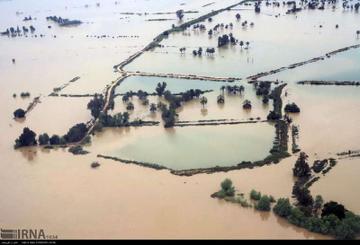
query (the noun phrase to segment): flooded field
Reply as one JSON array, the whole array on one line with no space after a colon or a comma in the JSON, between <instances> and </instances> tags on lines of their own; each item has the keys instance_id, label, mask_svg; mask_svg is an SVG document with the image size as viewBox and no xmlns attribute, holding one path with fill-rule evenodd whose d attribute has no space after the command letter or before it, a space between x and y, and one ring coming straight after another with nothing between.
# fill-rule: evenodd
<instances>
[{"instance_id":1,"label":"flooded field","mask_svg":"<svg viewBox=\"0 0 360 245\"><path fill-rule=\"evenodd\" d=\"M89 151L93 149L100 153L125 159L154 163L173 169L178 169L205 168L219 166L229 166L237 164L243 161L252 161L261 160L268 156L275 136L275 130L273 126L265 123L259 123L255 124L233 125L176 128L169 130L165 130L161 127L146 127L138 129L133 128L126 130L107 130L96 139Z\"/></svg>"},{"instance_id":2,"label":"flooded field","mask_svg":"<svg viewBox=\"0 0 360 245\"><path fill-rule=\"evenodd\" d=\"M274 1L263 1L258 12L254 11L256 2L192 0L108 0L100 1L0 0L0 106L3 112L0 122L0 184L0 226L4 229L27 229L42 228L61 239L185 238L266 239L325 239L342 237L345 231L323 235L295 222L271 212L258 211L256 200L251 208L211 197L225 178L231 179L237 195L250 200L249 191L256 190L276 198L289 198L291 204L304 209L292 193L299 178L294 177L293 167L301 154L291 150L294 143L310 157L306 160L311 167L315 160L336 158L336 165L327 172L311 175L321 177L308 187L313 198L320 194L326 203L334 200L356 214L360 214L360 202L355 189L359 185L360 87L330 84L341 81L360 81L360 51L359 0L326 2L323 9L320 2L311 10L308 3L285 3ZM53 143L48 139L43 147L20 137L25 126L34 131L36 142L40 144L39 134L66 136L63 143ZM219 37L231 33L237 42L218 47ZM89 154L75 155L69 152L70 146L82 146ZM295 102L301 113L284 113L285 105ZM326 81L327 85L298 84L299 81ZM78 128L68 131L71 127L84 123L85 133ZM164 91L156 90L159 82L167 83ZM124 101L124 96L129 90L137 94ZM139 163L148 163L167 168L162 170ZM211 172L181 172L195 169L206 169ZM257 80L246 77L263 72ZM69 140L73 135L82 135L81 140ZM242 169L238 168L243 161L251 163ZM15 139L22 143L21 147L15 149ZM189 93L189 89L202 91L198 94ZM295 67L291 65L318 58ZM66 25L68 20L82 23ZM56 23L53 16L64 18ZM104 154L118 159L105 159ZM93 94L101 94L97 101ZM351 50L342 49L354 45ZM287 13L292 8L296 13Z\"/></svg>"},{"instance_id":3,"label":"flooded field","mask_svg":"<svg viewBox=\"0 0 360 245\"><path fill-rule=\"evenodd\" d=\"M125 68L130 71L169 72L177 73L235 77L246 77L261 72L277 68L319 56L334 50L359 43L354 30L354 23L360 21L360 16L351 11L343 11L339 2L336 9L324 11L320 14L316 11L306 10L300 12L295 15L285 13L288 7L282 5L278 7L270 6L262 8L262 13L254 14L253 7L244 6L238 7L215 16L211 22L203 22L207 30L188 30L183 33L176 33L171 35L160 44L165 46L148 52ZM192 51L202 47L204 50L209 47L217 47L219 35L232 33L235 38L244 42L243 48L238 44L227 47L217 48L215 54L194 57ZM232 23L234 27L220 28L209 38L208 30L221 22L225 25ZM182 55L179 50L182 47L186 47L186 52ZM238 21L235 16L238 12L242 17ZM246 26L241 25L245 21L249 22ZM248 49L245 42L249 42ZM252 27L249 23L255 23ZM276 61L272 60L276 56ZM179 68L178 63L182 64Z\"/></svg>"}]
</instances>

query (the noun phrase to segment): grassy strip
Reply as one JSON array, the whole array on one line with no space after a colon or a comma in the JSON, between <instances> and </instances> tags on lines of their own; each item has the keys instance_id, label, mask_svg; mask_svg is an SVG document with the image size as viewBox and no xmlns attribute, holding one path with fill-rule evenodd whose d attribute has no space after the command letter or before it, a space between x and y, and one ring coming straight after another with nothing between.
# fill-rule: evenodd
<instances>
[{"instance_id":1,"label":"grassy strip","mask_svg":"<svg viewBox=\"0 0 360 245\"><path fill-rule=\"evenodd\" d=\"M123 159L115 157L108 156L100 154L98 154L97 157L105 159L108 159L120 162L127 164L133 164L137 165L154 169L158 170L169 169L161 165L153 163L142 162L140 161L131 160Z\"/></svg>"}]
</instances>

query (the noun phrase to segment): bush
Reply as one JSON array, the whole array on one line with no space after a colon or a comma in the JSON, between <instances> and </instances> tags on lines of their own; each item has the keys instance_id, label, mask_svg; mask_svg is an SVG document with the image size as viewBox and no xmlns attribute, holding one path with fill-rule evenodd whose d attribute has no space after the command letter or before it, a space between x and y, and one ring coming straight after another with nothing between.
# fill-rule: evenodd
<instances>
[{"instance_id":1,"label":"bush","mask_svg":"<svg viewBox=\"0 0 360 245\"><path fill-rule=\"evenodd\" d=\"M356 238L356 234L354 230L346 223L342 222L344 223L342 223L335 227L334 236L335 234L336 239L345 240L352 240Z\"/></svg>"},{"instance_id":2,"label":"bush","mask_svg":"<svg viewBox=\"0 0 360 245\"><path fill-rule=\"evenodd\" d=\"M39 139L38 140L40 145L48 145L49 143L50 138L49 137L47 133L46 133L39 135Z\"/></svg>"},{"instance_id":3,"label":"bush","mask_svg":"<svg viewBox=\"0 0 360 245\"><path fill-rule=\"evenodd\" d=\"M60 137L58 135L54 135L49 139L50 145L59 145L60 143Z\"/></svg>"},{"instance_id":4,"label":"bush","mask_svg":"<svg viewBox=\"0 0 360 245\"><path fill-rule=\"evenodd\" d=\"M231 180L229 179L225 179L221 184L221 191L227 196L234 196L235 192L235 189L233 185Z\"/></svg>"},{"instance_id":5,"label":"bush","mask_svg":"<svg viewBox=\"0 0 360 245\"><path fill-rule=\"evenodd\" d=\"M284 109L286 111L284 112L291 113L298 113L300 112L300 108L294 103L290 104L287 104Z\"/></svg>"},{"instance_id":6,"label":"bush","mask_svg":"<svg viewBox=\"0 0 360 245\"><path fill-rule=\"evenodd\" d=\"M29 129L30 128L25 127L23 130L22 134L20 135L18 139L15 140L15 145L14 147L16 148L28 146L32 146L37 145L36 137L36 133Z\"/></svg>"},{"instance_id":7,"label":"bush","mask_svg":"<svg viewBox=\"0 0 360 245\"><path fill-rule=\"evenodd\" d=\"M259 201L261 197L261 193L254 190L253 189L250 193L250 198L253 200Z\"/></svg>"},{"instance_id":8,"label":"bush","mask_svg":"<svg viewBox=\"0 0 360 245\"><path fill-rule=\"evenodd\" d=\"M298 208L297 209L296 207L291 209L291 213L290 214L287 218L289 222L297 226L304 227L305 227L306 221L306 217L302 211Z\"/></svg>"},{"instance_id":9,"label":"bush","mask_svg":"<svg viewBox=\"0 0 360 245\"><path fill-rule=\"evenodd\" d=\"M14 116L14 118L24 118L26 113L23 109L19 108L20 109L15 110L13 114Z\"/></svg>"},{"instance_id":10,"label":"bush","mask_svg":"<svg viewBox=\"0 0 360 245\"><path fill-rule=\"evenodd\" d=\"M270 211L271 209L271 204L270 199L267 195L263 195L255 206L256 209L262 211Z\"/></svg>"},{"instance_id":11,"label":"bush","mask_svg":"<svg viewBox=\"0 0 360 245\"><path fill-rule=\"evenodd\" d=\"M90 152L83 150L82 146L78 145L70 147L68 151L75 155L82 155L87 154Z\"/></svg>"},{"instance_id":12,"label":"bush","mask_svg":"<svg viewBox=\"0 0 360 245\"><path fill-rule=\"evenodd\" d=\"M288 198L279 198L277 202L273 209L274 213L281 217L287 217L291 214L292 208L292 207Z\"/></svg>"}]
</instances>

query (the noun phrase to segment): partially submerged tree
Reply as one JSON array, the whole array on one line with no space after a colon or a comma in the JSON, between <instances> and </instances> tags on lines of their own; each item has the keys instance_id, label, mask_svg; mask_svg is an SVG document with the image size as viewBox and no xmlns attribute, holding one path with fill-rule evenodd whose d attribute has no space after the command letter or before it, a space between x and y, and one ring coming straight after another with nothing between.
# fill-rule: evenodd
<instances>
[{"instance_id":1,"label":"partially submerged tree","mask_svg":"<svg viewBox=\"0 0 360 245\"><path fill-rule=\"evenodd\" d=\"M200 103L202 104L203 108L204 108L208 101L206 97L204 95L202 98L201 96Z\"/></svg>"},{"instance_id":2,"label":"partially submerged tree","mask_svg":"<svg viewBox=\"0 0 360 245\"><path fill-rule=\"evenodd\" d=\"M179 20L182 20L184 16L184 10L181 9L176 11L176 15Z\"/></svg>"},{"instance_id":3,"label":"partially submerged tree","mask_svg":"<svg viewBox=\"0 0 360 245\"><path fill-rule=\"evenodd\" d=\"M155 89L155 90L157 94L157 95L162 96L164 93L167 85L166 82L161 82L163 83L158 83L156 88Z\"/></svg>"},{"instance_id":4,"label":"partially submerged tree","mask_svg":"<svg viewBox=\"0 0 360 245\"><path fill-rule=\"evenodd\" d=\"M301 152L298 159L297 160L293 169L293 175L296 177L302 178L305 177L309 177L311 174L311 170L307 161L308 157L305 152Z\"/></svg>"},{"instance_id":5,"label":"partially submerged tree","mask_svg":"<svg viewBox=\"0 0 360 245\"><path fill-rule=\"evenodd\" d=\"M17 148L21 147L32 146L37 145L36 137L36 133L29 129L30 128L25 127L23 130L22 134L20 135L18 139L15 140L15 146L13 147Z\"/></svg>"},{"instance_id":6,"label":"partially submerged tree","mask_svg":"<svg viewBox=\"0 0 360 245\"><path fill-rule=\"evenodd\" d=\"M13 114L14 116L14 118L24 118L26 113L23 109L19 108L20 109L15 110Z\"/></svg>"}]
</instances>

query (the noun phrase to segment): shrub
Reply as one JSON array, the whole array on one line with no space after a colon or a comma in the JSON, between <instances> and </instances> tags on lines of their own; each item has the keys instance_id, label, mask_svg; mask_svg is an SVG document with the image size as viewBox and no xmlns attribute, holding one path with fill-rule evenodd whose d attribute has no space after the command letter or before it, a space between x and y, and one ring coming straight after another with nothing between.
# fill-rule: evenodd
<instances>
[{"instance_id":1,"label":"shrub","mask_svg":"<svg viewBox=\"0 0 360 245\"><path fill-rule=\"evenodd\" d=\"M223 191L223 193L227 196L234 196L235 192L235 189L233 185L231 180L229 179L225 179L221 184L221 191Z\"/></svg>"},{"instance_id":2,"label":"shrub","mask_svg":"<svg viewBox=\"0 0 360 245\"><path fill-rule=\"evenodd\" d=\"M284 109L286 111L284 112L291 113L298 113L300 112L300 108L294 103L290 104L287 104Z\"/></svg>"},{"instance_id":3,"label":"shrub","mask_svg":"<svg viewBox=\"0 0 360 245\"><path fill-rule=\"evenodd\" d=\"M356 238L356 234L354 230L346 223L342 222L344 223L342 223L335 227L334 232L334 236L335 234L336 239L345 240L352 240Z\"/></svg>"},{"instance_id":4,"label":"shrub","mask_svg":"<svg viewBox=\"0 0 360 245\"><path fill-rule=\"evenodd\" d=\"M304 227L306 222L306 217L302 211L298 208L294 207L296 208L292 208L291 211L290 215L287 217L288 221L293 224L302 227Z\"/></svg>"},{"instance_id":5,"label":"shrub","mask_svg":"<svg viewBox=\"0 0 360 245\"><path fill-rule=\"evenodd\" d=\"M19 108L20 109L15 110L13 114L14 116L14 118L24 118L26 113L23 109Z\"/></svg>"},{"instance_id":6,"label":"shrub","mask_svg":"<svg viewBox=\"0 0 360 245\"><path fill-rule=\"evenodd\" d=\"M255 206L256 209L262 211L270 211L271 209L271 204L270 199L267 195L263 195Z\"/></svg>"},{"instance_id":7,"label":"shrub","mask_svg":"<svg viewBox=\"0 0 360 245\"><path fill-rule=\"evenodd\" d=\"M39 139L38 140L40 145L48 145L49 143L50 138L49 137L47 133L46 133L39 135Z\"/></svg>"},{"instance_id":8,"label":"shrub","mask_svg":"<svg viewBox=\"0 0 360 245\"><path fill-rule=\"evenodd\" d=\"M277 202L273 209L274 213L280 216L281 217L287 217L291 214L292 208L292 207L288 198L279 198Z\"/></svg>"},{"instance_id":9,"label":"shrub","mask_svg":"<svg viewBox=\"0 0 360 245\"><path fill-rule=\"evenodd\" d=\"M83 150L82 146L78 145L70 147L68 151L75 155L82 155L87 154L90 152Z\"/></svg>"},{"instance_id":10,"label":"shrub","mask_svg":"<svg viewBox=\"0 0 360 245\"><path fill-rule=\"evenodd\" d=\"M49 139L50 145L59 145L60 143L60 137L58 135L54 135Z\"/></svg>"},{"instance_id":11,"label":"shrub","mask_svg":"<svg viewBox=\"0 0 360 245\"><path fill-rule=\"evenodd\" d=\"M259 201L261 197L261 193L254 190L253 189L250 193L250 198L253 200Z\"/></svg>"}]
</instances>

